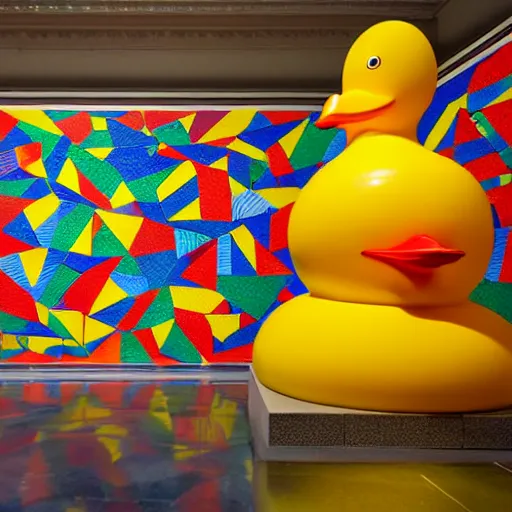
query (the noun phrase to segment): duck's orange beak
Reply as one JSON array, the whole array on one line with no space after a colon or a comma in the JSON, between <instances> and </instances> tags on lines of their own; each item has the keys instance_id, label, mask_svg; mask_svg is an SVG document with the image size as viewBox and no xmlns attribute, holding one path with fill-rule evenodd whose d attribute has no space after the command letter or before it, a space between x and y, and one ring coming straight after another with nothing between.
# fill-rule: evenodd
<instances>
[{"instance_id":1,"label":"duck's orange beak","mask_svg":"<svg viewBox=\"0 0 512 512\"><path fill-rule=\"evenodd\" d=\"M402 243L394 247L387 249L366 250L361 253L365 256L377 260L395 267L400 270L416 273L422 273L429 272L435 269L448 264L454 263L466 255L464 251L445 247L431 237L422 235L413 237Z\"/></svg>"},{"instance_id":2,"label":"duck's orange beak","mask_svg":"<svg viewBox=\"0 0 512 512\"><path fill-rule=\"evenodd\" d=\"M375 118L392 106L394 102L393 98L360 90L351 90L340 95L336 94L329 97L324 106L321 115L315 124L318 128L325 129L336 127L342 128L345 125L353 123L366 121Z\"/></svg>"}]
</instances>

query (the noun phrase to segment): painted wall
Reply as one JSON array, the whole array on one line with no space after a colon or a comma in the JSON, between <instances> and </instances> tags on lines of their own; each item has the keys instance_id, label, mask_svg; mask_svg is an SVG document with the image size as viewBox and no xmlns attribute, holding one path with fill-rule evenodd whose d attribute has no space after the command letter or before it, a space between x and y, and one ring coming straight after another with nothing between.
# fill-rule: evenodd
<instances>
[{"instance_id":1,"label":"painted wall","mask_svg":"<svg viewBox=\"0 0 512 512\"><path fill-rule=\"evenodd\" d=\"M345 145L343 132L317 130L313 124L319 114L300 111L108 111L3 110L0 116L0 327L3 332L1 355L3 362L18 362L200 364L250 361L253 338L262 322L281 302L306 291L293 272L286 241L287 220L297 193L321 165L338 155ZM512 43L504 41L499 49L442 85L420 128L421 137L429 147L459 161L483 183L495 210L497 244L487 277L473 297L512 320L512 246L508 238L512 221Z\"/></svg>"}]
</instances>

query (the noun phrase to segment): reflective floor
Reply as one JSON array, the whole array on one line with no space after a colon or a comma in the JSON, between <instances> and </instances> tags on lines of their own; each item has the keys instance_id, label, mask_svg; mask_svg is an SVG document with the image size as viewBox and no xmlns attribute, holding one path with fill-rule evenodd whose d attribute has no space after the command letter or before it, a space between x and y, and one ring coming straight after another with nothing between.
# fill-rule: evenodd
<instances>
[{"instance_id":1,"label":"reflective floor","mask_svg":"<svg viewBox=\"0 0 512 512\"><path fill-rule=\"evenodd\" d=\"M228 512L246 511L269 512L404 511L461 512L512 512L512 468L501 464L477 466L355 465L253 464L246 415L247 387L243 382L214 382L206 380L166 382L112 382L78 383L66 382L0 383L0 512Z\"/></svg>"}]
</instances>

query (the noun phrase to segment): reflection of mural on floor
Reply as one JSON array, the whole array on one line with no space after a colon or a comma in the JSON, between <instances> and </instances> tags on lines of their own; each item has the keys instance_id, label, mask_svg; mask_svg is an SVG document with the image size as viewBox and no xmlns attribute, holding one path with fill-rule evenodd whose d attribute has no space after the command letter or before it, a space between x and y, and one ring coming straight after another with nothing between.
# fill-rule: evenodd
<instances>
[{"instance_id":1,"label":"reflection of mural on floor","mask_svg":"<svg viewBox=\"0 0 512 512\"><path fill-rule=\"evenodd\" d=\"M322 165L341 153L345 143L343 131L318 131L313 125L319 113L240 110L227 112L129 111L124 112L0 110L0 328L3 332L1 359L16 362L152 363L156 364L250 362L252 341L263 320L282 302L306 290L293 273L286 238L287 219L298 191ZM512 296L512 259L509 237L512 215L510 196L512 184L512 42L443 84L419 131L427 146L461 162L482 182L495 208L497 247L485 282L473 297L512 320L509 304Z\"/></svg>"},{"instance_id":2,"label":"reflection of mural on floor","mask_svg":"<svg viewBox=\"0 0 512 512\"><path fill-rule=\"evenodd\" d=\"M248 427L245 416L247 384L213 384L199 381L137 384L129 383L4 383L0 384L0 464L3 476L0 486L0 508L3 512L41 510L85 512L102 510L130 512L152 510L201 511L250 510L252 467Z\"/></svg>"}]
</instances>

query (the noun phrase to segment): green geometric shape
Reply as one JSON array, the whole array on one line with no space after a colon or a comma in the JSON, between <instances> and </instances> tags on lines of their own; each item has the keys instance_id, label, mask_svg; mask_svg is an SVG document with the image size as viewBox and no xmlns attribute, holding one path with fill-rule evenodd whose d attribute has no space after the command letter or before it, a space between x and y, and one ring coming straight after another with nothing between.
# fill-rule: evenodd
<instances>
[{"instance_id":1,"label":"green geometric shape","mask_svg":"<svg viewBox=\"0 0 512 512\"><path fill-rule=\"evenodd\" d=\"M25 191L29 189L32 184L36 181L35 177L34 179L16 180L0 181L0 195L5 196L17 197L21 197Z\"/></svg>"},{"instance_id":2,"label":"green geometric shape","mask_svg":"<svg viewBox=\"0 0 512 512\"><path fill-rule=\"evenodd\" d=\"M512 147L508 147L499 152L500 157L504 162L507 166L508 168L512 168Z\"/></svg>"},{"instance_id":3,"label":"green geometric shape","mask_svg":"<svg viewBox=\"0 0 512 512\"><path fill-rule=\"evenodd\" d=\"M56 146L61 139L59 135L54 134L41 129L36 126L28 124L22 121L19 121L17 127L19 128L31 138L33 142L40 142L42 146L42 159L46 160L53 151Z\"/></svg>"},{"instance_id":4,"label":"green geometric shape","mask_svg":"<svg viewBox=\"0 0 512 512\"><path fill-rule=\"evenodd\" d=\"M319 130L313 123L309 123L295 148L290 159L290 163L294 169L300 169L312 166L321 161L328 147L338 132L336 129L324 130Z\"/></svg>"},{"instance_id":5,"label":"green geometric shape","mask_svg":"<svg viewBox=\"0 0 512 512\"><path fill-rule=\"evenodd\" d=\"M157 190L160 185L178 166L177 164L166 169L154 174L128 182L127 186L138 202L158 202Z\"/></svg>"},{"instance_id":6,"label":"green geometric shape","mask_svg":"<svg viewBox=\"0 0 512 512\"><path fill-rule=\"evenodd\" d=\"M152 133L156 137L159 142L162 142L170 146L188 145L191 143L189 135L184 126L178 121L154 129Z\"/></svg>"},{"instance_id":7,"label":"green geometric shape","mask_svg":"<svg viewBox=\"0 0 512 512\"><path fill-rule=\"evenodd\" d=\"M142 273L134 257L128 254L124 257L116 268L116 272L127 275L136 276L141 276Z\"/></svg>"},{"instance_id":8,"label":"green geometric shape","mask_svg":"<svg viewBox=\"0 0 512 512\"><path fill-rule=\"evenodd\" d=\"M79 171L93 183L97 189L108 197L112 197L120 184L123 180L116 168L110 164L97 158L81 148L71 145L68 151L68 155Z\"/></svg>"},{"instance_id":9,"label":"green geometric shape","mask_svg":"<svg viewBox=\"0 0 512 512\"><path fill-rule=\"evenodd\" d=\"M60 301L64 294L71 285L81 274L64 265L60 265L47 286L39 302L49 308L56 306Z\"/></svg>"},{"instance_id":10,"label":"green geometric shape","mask_svg":"<svg viewBox=\"0 0 512 512\"><path fill-rule=\"evenodd\" d=\"M478 286L471 295L471 300L493 311L512 323L512 284L506 283L492 282L484 279Z\"/></svg>"},{"instance_id":11,"label":"green geometric shape","mask_svg":"<svg viewBox=\"0 0 512 512\"><path fill-rule=\"evenodd\" d=\"M240 308L247 313L257 319L261 318L269 308L275 301L280 292L286 284L289 278L286 276L218 276L217 287L217 291L226 298L227 301Z\"/></svg>"},{"instance_id":12,"label":"green geometric shape","mask_svg":"<svg viewBox=\"0 0 512 512\"><path fill-rule=\"evenodd\" d=\"M48 322L48 326L58 337L66 339L73 339L73 337L67 329L62 323L59 319L57 319L50 311Z\"/></svg>"},{"instance_id":13,"label":"green geometric shape","mask_svg":"<svg viewBox=\"0 0 512 512\"><path fill-rule=\"evenodd\" d=\"M153 327L174 318L174 310L170 288L166 287L161 289L156 298L142 317L137 326L137 330Z\"/></svg>"},{"instance_id":14,"label":"green geometric shape","mask_svg":"<svg viewBox=\"0 0 512 512\"><path fill-rule=\"evenodd\" d=\"M93 131L81 144L81 148L113 148L113 142L109 132L105 130L99 131Z\"/></svg>"},{"instance_id":15,"label":"green geometric shape","mask_svg":"<svg viewBox=\"0 0 512 512\"><path fill-rule=\"evenodd\" d=\"M59 121L73 116L77 114L79 112L75 111L69 111L61 110L63 111L57 110L45 110L46 115L53 121Z\"/></svg>"},{"instance_id":16,"label":"green geometric shape","mask_svg":"<svg viewBox=\"0 0 512 512\"><path fill-rule=\"evenodd\" d=\"M72 247L87 225L93 217L94 211L91 207L78 203L73 210L61 219L54 233L51 244L51 248L66 252Z\"/></svg>"},{"instance_id":17,"label":"green geometric shape","mask_svg":"<svg viewBox=\"0 0 512 512\"><path fill-rule=\"evenodd\" d=\"M164 355L170 357L182 363L202 363L202 358L196 348L185 335L179 326L175 323L172 327L170 332L160 351Z\"/></svg>"},{"instance_id":18,"label":"green geometric shape","mask_svg":"<svg viewBox=\"0 0 512 512\"><path fill-rule=\"evenodd\" d=\"M254 161L250 166L250 170L251 188L254 183L256 183L259 178L266 172L268 168L268 164L264 162L260 161Z\"/></svg>"},{"instance_id":19,"label":"green geometric shape","mask_svg":"<svg viewBox=\"0 0 512 512\"><path fill-rule=\"evenodd\" d=\"M145 349L141 344L139 340L131 333L123 333L121 341L121 363L151 363L153 362L151 358Z\"/></svg>"},{"instance_id":20,"label":"green geometric shape","mask_svg":"<svg viewBox=\"0 0 512 512\"><path fill-rule=\"evenodd\" d=\"M114 234L106 225L103 225L93 239L92 248L92 256L99 257L107 257L124 256L128 254L128 251Z\"/></svg>"},{"instance_id":21,"label":"green geometric shape","mask_svg":"<svg viewBox=\"0 0 512 512\"><path fill-rule=\"evenodd\" d=\"M7 334L11 334L22 331L27 326L28 322L24 320L4 312L0 312L0 331Z\"/></svg>"}]
</instances>

